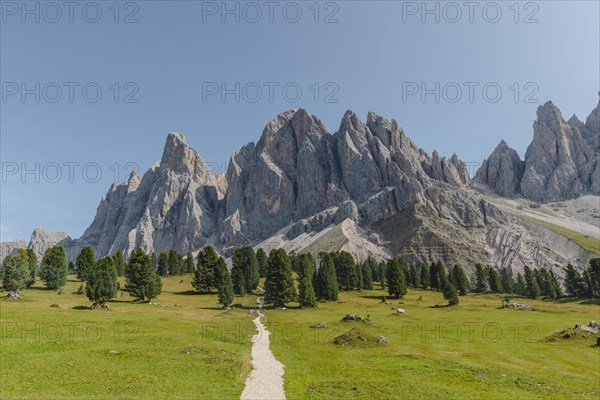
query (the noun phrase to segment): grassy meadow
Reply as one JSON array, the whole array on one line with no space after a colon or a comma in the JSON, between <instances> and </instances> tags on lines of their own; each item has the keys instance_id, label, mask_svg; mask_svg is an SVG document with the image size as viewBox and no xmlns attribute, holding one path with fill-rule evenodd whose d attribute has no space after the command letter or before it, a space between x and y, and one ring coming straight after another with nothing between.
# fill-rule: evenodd
<instances>
[{"instance_id":1,"label":"grassy meadow","mask_svg":"<svg viewBox=\"0 0 600 400\"><path fill-rule=\"evenodd\" d=\"M381 303L382 290L341 293L339 302L323 303L313 310L298 310L292 302L287 310L267 310L267 326L273 330L271 349L285 367L285 391L288 399L450 399L556 399L600 397L600 350L593 337L551 340L551 335L567 327L600 319L600 306L592 301L566 301L557 303L514 299L534 306L537 311L500 310L501 295L468 295L456 307L434 307L445 304L441 293L411 289L405 298ZM44 289L41 283L23 291L25 298L17 302L0 301L0 399L238 399L251 366L251 337L255 331L248 308L255 304L255 296L236 297L234 302L242 306L225 312L218 307L216 295L193 295L189 276L163 279L163 293L150 304L137 304L126 294L112 302L110 311L74 309L70 307L91 304L85 296L75 294L81 283L71 277L62 294ZM331 340L352 327L360 327L375 337L385 336L389 343L353 347L335 346ZM369 317L373 326L358 322L340 322L346 312ZM395 315L392 306L406 309L407 316ZM310 328L316 322L327 322L328 329Z\"/></svg>"}]
</instances>

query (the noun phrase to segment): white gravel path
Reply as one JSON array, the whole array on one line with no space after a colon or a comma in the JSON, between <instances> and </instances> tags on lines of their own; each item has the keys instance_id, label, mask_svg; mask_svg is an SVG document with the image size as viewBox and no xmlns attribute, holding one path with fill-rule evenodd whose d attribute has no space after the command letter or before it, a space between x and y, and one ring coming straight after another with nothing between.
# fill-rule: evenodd
<instances>
[{"instance_id":1,"label":"white gravel path","mask_svg":"<svg viewBox=\"0 0 600 400\"><path fill-rule=\"evenodd\" d=\"M251 338L254 344L251 351L253 369L248 377L246 381L246 386L241 396L241 400L278 400L286 398L283 387L283 382L284 366L274 356L270 349L270 332L266 329L261 320L262 310L258 310L258 317L253 320L259 332ZM262 308L261 303L259 298L259 308Z\"/></svg>"}]
</instances>

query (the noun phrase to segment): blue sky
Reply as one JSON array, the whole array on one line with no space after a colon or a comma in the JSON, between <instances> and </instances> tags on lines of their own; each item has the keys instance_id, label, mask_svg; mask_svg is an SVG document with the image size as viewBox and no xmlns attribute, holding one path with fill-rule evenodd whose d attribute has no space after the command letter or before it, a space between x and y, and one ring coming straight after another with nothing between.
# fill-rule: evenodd
<instances>
[{"instance_id":1,"label":"blue sky","mask_svg":"<svg viewBox=\"0 0 600 400\"><path fill-rule=\"evenodd\" d=\"M281 111L302 107L319 117L334 133L345 110L352 109L364 120L369 110L397 121L421 148L448 156L455 152L466 162L481 162L503 138L522 155L531 139L536 107L549 99L559 106L567 118L575 112L583 120L598 102L600 13L598 1L559 1L525 2L477 2L471 11L462 3L427 2L428 14L420 2L362 1L324 2L275 2L270 10L265 2L227 2L228 14L222 2L180 1L120 1L77 2L72 10L43 2L1 2L0 75L2 94L0 115L2 172L0 240L28 239L32 229L38 226L79 237L92 220L99 201L113 182L125 179L133 166L142 173L160 158L167 132L185 132L189 142L216 171L225 170L230 154L249 141L257 141L266 123ZM231 91L221 99L221 86ZM430 90L423 100L420 89ZM474 87L471 100L468 87Z\"/></svg>"}]
</instances>

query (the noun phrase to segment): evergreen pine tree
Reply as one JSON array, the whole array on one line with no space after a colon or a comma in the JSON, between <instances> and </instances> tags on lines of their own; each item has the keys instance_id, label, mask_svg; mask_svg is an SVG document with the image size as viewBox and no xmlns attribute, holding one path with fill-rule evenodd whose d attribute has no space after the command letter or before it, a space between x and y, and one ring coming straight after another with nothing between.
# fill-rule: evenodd
<instances>
[{"instance_id":1,"label":"evergreen pine tree","mask_svg":"<svg viewBox=\"0 0 600 400\"><path fill-rule=\"evenodd\" d=\"M117 272L115 259L111 257L105 257L98 260L94 265L91 270L88 270L85 291L86 295L90 301L93 301L94 305L100 305L106 303L116 296L117 292Z\"/></svg>"},{"instance_id":2,"label":"evergreen pine tree","mask_svg":"<svg viewBox=\"0 0 600 400\"><path fill-rule=\"evenodd\" d=\"M331 255L326 253L322 253L320 264L317 274L316 292L318 300L323 301L334 301L338 300L338 287L334 264Z\"/></svg>"},{"instance_id":3,"label":"evergreen pine tree","mask_svg":"<svg viewBox=\"0 0 600 400\"><path fill-rule=\"evenodd\" d=\"M565 279L565 287L567 295L572 296L580 296L584 290L584 281L579 271L577 271L573 265L569 263L566 268Z\"/></svg>"},{"instance_id":4,"label":"evergreen pine tree","mask_svg":"<svg viewBox=\"0 0 600 400\"><path fill-rule=\"evenodd\" d=\"M361 290L363 285L363 264L365 263L356 263L356 272L355 287L353 287L357 290Z\"/></svg>"},{"instance_id":5,"label":"evergreen pine tree","mask_svg":"<svg viewBox=\"0 0 600 400\"><path fill-rule=\"evenodd\" d=\"M413 288L418 288L419 282L419 276L417 272L416 266L414 264L410 266L410 274L411 278L410 283L411 284Z\"/></svg>"},{"instance_id":6,"label":"evergreen pine tree","mask_svg":"<svg viewBox=\"0 0 600 400\"><path fill-rule=\"evenodd\" d=\"M258 262L259 274L260 277L266 277L267 265L268 257L265 251L261 248L259 248L256 252L256 257Z\"/></svg>"},{"instance_id":7,"label":"evergreen pine tree","mask_svg":"<svg viewBox=\"0 0 600 400\"><path fill-rule=\"evenodd\" d=\"M317 306L317 301L315 292L313 287L314 265L314 261L310 254L301 254L298 258L298 275L299 297L300 308L311 308Z\"/></svg>"},{"instance_id":8,"label":"evergreen pine tree","mask_svg":"<svg viewBox=\"0 0 600 400\"><path fill-rule=\"evenodd\" d=\"M352 256L352 255L345 251L341 251L333 256L336 275L338 280L338 286L340 290L349 291L355 288L356 273L356 265Z\"/></svg>"},{"instance_id":9,"label":"evergreen pine tree","mask_svg":"<svg viewBox=\"0 0 600 400\"><path fill-rule=\"evenodd\" d=\"M15 255L7 255L3 261L2 266L3 274L2 279L4 288L9 291L19 291L26 287L31 278L29 266L29 258L26 249L20 248Z\"/></svg>"},{"instance_id":10,"label":"evergreen pine tree","mask_svg":"<svg viewBox=\"0 0 600 400\"><path fill-rule=\"evenodd\" d=\"M589 261L589 265L587 270L589 278L588 288L591 296L598 298L600 298L600 258L594 258Z\"/></svg>"},{"instance_id":11,"label":"evergreen pine tree","mask_svg":"<svg viewBox=\"0 0 600 400\"><path fill-rule=\"evenodd\" d=\"M379 271L379 264L369 257L368 261L369 261L371 267L371 271L372 275L371 276L371 280L374 282L380 282Z\"/></svg>"},{"instance_id":12,"label":"evergreen pine tree","mask_svg":"<svg viewBox=\"0 0 600 400\"><path fill-rule=\"evenodd\" d=\"M93 249L89 246L82 247L82 249L76 260L77 278L82 281L86 281L87 277L87 271L91 269L96 261Z\"/></svg>"},{"instance_id":13,"label":"evergreen pine tree","mask_svg":"<svg viewBox=\"0 0 600 400\"><path fill-rule=\"evenodd\" d=\"M494 293L501 293L504 291L503 290L499 276L496 270L488 265L487 269L488 279L488 283L490 290Z\"/></svg>"},{"instance_id":14,"label":"evergreen pine tree","mask_svg":"<svg viewBox=\"0 0 600 400\"><path fill-rule=\"evenodd\" d=\"M66 284L68 272L68 266L65 253L63 247L58 246L47 249L42 259L39 273L40 277L48 288L55 290L61 288ZM84 263L85 268L84 270L87 277L87 271L95 264L95 260L94 263ZM93 258L93 252L91 254Z\"/></svg>"},{"instance_id":15,"label":"evergreen pine tree","mask_svg":"<svg viewBox=\"0 0 600 400\"><path fill-rule=\"evenodd\" d=\"M215 280L215 270L219 262L219 257L215 251L211 246L207 246L200 250L197 256L197 266L192 284L194 288L200 292L205 293L210 292L213 288L217 288Z\"/></svg>"},{"instance_id":16,"label":"evergreen pine tree","mask_svg":"<svg viewBox=\"0 0 600 400\"><path fill-rule=\"evenodd\" d=\"M169 252L168 260L169 268L169 275L174 276L183 274L182 272L184 261L182 256L175 250L171 249Z\"/></svg>"},{"instance_id":17,"label":"evergreen pine tree","mask_svg":"<svg viewBox=\"0 0 600 400\"><path fill-rule=\"evenodd\" d=\"M363 263L363 275L362 288L368 290L372 290L373 288L372 273L372 262L370 258Z\"/></svg>"},{"instance_id":18,"label":"evergreen pine tree","mask_svg":"<svg viewBox=\"0 0 600 400\"><path fill-rule=\"evenodd\" d=\"M185 260L185 273L193 273L195 268L195 260L193 254L190 252L188 252L186 257Z\"/></svg>"},{"instance_id":19,"label":"evergreen pine tree","mask_svg":"<svg viewBox=\"0 0 600 400\"><path fill-rule=\"evenodd\" d=\"M437 264L437 269L439 286L438 290L443 291L445 287L445 286L448 282L448 276L446 268L442 261L438 261Z\"/></svg>"},{"instance_id":20,"label":"evergreen pine tree","mask_svg":"<svg viewBox=\"0 0 600 400\"><path fill-rule=\"evenodd\" d=\"M440 288L439 275L438 268L438 264L434 262L432 262L429 270L430 276L430 287L434 290L439 290Z\"/></svg>"},{"instance_id":21,"label":"evergreen pine tree","mask_svg":"<svg viewBox=\"0 0 600 400\"><path fill-rule=\"evenodd\" d=\"M132 297L141 302L149 302L160 294L162 287L162 282L160 276L156 273L151 256L146 254L143 249L139 248L130 255L128 265L126 271L126 288Z\"/></svg>"},{"instance_id":22,"label":"evergreen pine tree","mask_svg":"<svg viewBox=\"0 0 600 400\"><path fill-rule=\"evenodd\" d=\"M28 259L29 274L29 278L26 284L28 288L35 284L38 274L38 259L33 249L27 249L26 251Z\"/></svg>"},{"instance_id":23,"label":"evergreen pine tree","mask_svg":"<svg viewBox=\"0 0 600 400\"><path fill-rule=\"evenodd\" d=\"M456 288L460 296L464 296L468 293L469 287L469 282L465 272L462 267L458 265L454 265L454 266L450 275L452 275L455 288Z\"/></svg>"},{"instance_id":24,"label":"evergreen pine tree","mask_svg":"<svg viewBox=\"0 0 600 400\"><path fill-rule=\"evenodd\" d=\"M235 250L232 259L232 263L233 267L237 267L241 271L243 279L235 278L232 270L232 279L234 287L234 293L239 294L239 290L236 289L236 279L244 284L244 292L251 293L258 287L259 281L259 263L253 248L249 246L245 246Z\"/></svg>"},{"instance_id":25,"label":"evergreen pine tree","mask_svg":"<svg viewBox=\"0 0 600 400\"><path fill-rule=\"evenodd\" d=\"M392 259L387 262L386 279L388 286L388 292L391 298L399 298L403 297L406 293L406 284L405 277L402 271L402 263L396 259Z\"/></svg>"},{"instance_id":26,"label":"evergreen pine tree","mask_svg":"<svg viewBox=\"0 0 600 400\"><path fill-rule=\"evenodd\" d=\"M382 261L378 263L378 274L381 287L381 289L385 289L386 281L386 273L387 263L384 261Z\"/></svg>"},{"instance_id":27,"label":"evergreen pine tree","mask_svg":"<svg viewBox=\"0 0 600 400\"><path fill-rule=\"evenodd\" d=\"M423 289L428 289L430 286L430 272L429 265L426 263L422 263L420 266L420 284Z\"/></svg>"},{"instance_id":28,"label":"evergreen pine tree","mask_svg":"<svg viewBox=\"0 0 600 400\"><path fill-rule=\"evenodd\" d=\"M475 285L474 292L479 293L485 293L487 290L487 281L488 281L485 269L484 269L483 265L482 265L478 263L476 265L476 281Z\"/></svg>"},{"instance_id":29,"label":"evergreen pine tree","mask_svg":"<svg viewBox=\"0 0 600 400\"><path fill-rule=\"evenodd\" d=\"M231 275L227 269L225 261L222 257L218 257L215 264L213 268L213 276L214 280L213 283L216 287L218 292L218 298L219 302L225 307L229 307L233 302L233 288L232 279Z\"/></svg>"},{"instance_id":30,"label":"evergreen pine tree","mask_svg":"<svg viewBox=\"0 0 600 400\"><path fill-rule=\"evenodd\" d=\"M240 296L244 296L246 293L246 287L245 276L242 264L238 262L233 264L231 271L231 278L233 289L234 294Z\"/></svg>"},{"instance_id":31,"label":"evergreen pine tree","mask_svg":"<svg viewBox=\"0 0 600 400\"><path fill-rule=\"evenodd\" d=\"M265 284L265 296L264 294L265 303L277 307L284 307L285 304L291 301L296 297L296 293L293 278L291 265L291 261L284 249L273 249L269 255L267 273Z\"/></svg>"},{"instance_id":32,"label":"evergreen pine tree","mask_svg":"<svg viewBox=\"0 0 600 400\"><path fill-rule=\"evenodd\" d=\"M517 277L515 284L515 291L518 295L523 296L527 296L527 288L525 280L522 274L518 272Z\"/></svg>"},{"instance_id":33,"label":"evergreen pine tree","mask_svg":"<svg viewBox=\"0 0 600 400\"><path fill-rule=\"evenodd\" d=\"M116 254L115 257L115 266L117 271L117 275L120 276L124 276L125 274L126 267L126 263L122 250L119 249Z\"/></svg>"},{"instance_id":34,"label":"evergreen pine tree","mask_svg":"<svg viewBox=\"0 0 600 400\"><path fill-rule=\"evenodd\" d=\"M169 273L169 253L167 250L163 249L160 253L158 257L157 264L157 273L162 277L166 277Z\"/></svg>"},{"instance_id":35,"label":"evergreen pine tree","mask_svg":"<svg viewBox=\"0 0 600 400\"><path fill-rule=\"evenodd\" d=\"M459 300L458 293L456 288L452 283L448 281L445 285L444 289L443 290L443 295L444 299L448 300L448 304L451 306L459 304Z\"/></svg>"},{"instance_id":36,"label":"evergreen pine tree","mask_svg":"<svg viewBox=\"0 0 600 400\"><path fill-rule=\"evenodd\" d=\"M511 270L505 267L500 272L500 279L504 293L514 293L515 291L515 284L513 279Z\"/></svg>"},{"instance_id":37,"label":"evergreen pine tree","mask_svg":"<svg viewBox=\"0 0 600 400\"><path fill-rule=\"evenodd\" d=\"M527 266L524 267L525 280L527 296L531 299L537 299L540 295L540 289L533 271Z\"/></svg>"}]
</instances>

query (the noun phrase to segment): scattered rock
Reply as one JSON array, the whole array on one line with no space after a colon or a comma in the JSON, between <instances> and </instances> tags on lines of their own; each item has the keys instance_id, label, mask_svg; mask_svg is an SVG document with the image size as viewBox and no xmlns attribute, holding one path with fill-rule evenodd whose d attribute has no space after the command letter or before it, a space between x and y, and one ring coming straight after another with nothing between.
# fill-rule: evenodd
<instances>
[{"instance_id":1,"label":"scattered rock","mask_svg":"<svg viewBox=\"0 0 600 400\"><path fill-rule=\"evenodd\" d=\"M229 306L224 306L223 309L226 310L231 310L231 307Z\"/></svg>"},{"instance_id":2,"label":"scattered rock","mask_svg":"<svg viewBox=\"0 0 600 400\"><path fill-rule=\"evenodd\" d=\"M351 313L350 314L346 314L346 315L343 319L342 317L342 321L347 322L354 322L352 321L362 322L366 324L371 325L371 323L369 319L361 316L355 316L355 314Z\"/></svg>"},{"instance_id":3,"label":"scattered rock","mask_svg":"<svg viewBox=\"0 0 600 400\"><path fill-rule=\"evenodd\" d=\"M120 353L116 350L111 350L110 349L109 354L114 355L118 354Z\"/></svg>"},{"instance_id":4,"label":"scattered rock","mask_svg":"<svg viewBox=\"0 0 600 400\"><path fill-rule=\"evenodd\" d=\"M599 324L595 321L591 321L587 326L579 324L575 324L575 329L577 329L588 332L593 333L600 333L600 324Z\"/></svg>"},{"instance_id":5,"label":"scattered rock","mask_svg":"<svg viewBox=\"0 0 600 400\"><path fill-rule=\"evenodd\" d=\"M9 291L6 297L6 300L9 301L16 301L22 299L23 295L19 293L14 291Z\"/></svg>"},{"instance_id":6,"label":"scattered rock","mask_svg":"<svg viewBox=\"0 0 600 400\"><path fill-rule=\"evenodd\" d=\"M328 328L328 324L324 322L319 322L312 325L311 324L311 328L324 329Z\"/></svg>"},{"instance_id":7,"label":"scattered rock","mask_svg":"<svg viewBox=\"0 0 600 400\"><path fill-rule=\"evenodd\" d=\"M382 336L381 335L378 339L378 343L386 344L388 343L388 339L386 337Z\"/></svg>"},{"instance_id":8,"label":"scattered rock","mask_svg":"<svg viewBox=\"0 0 600 400\"><path fill-rule=\"evenodd\" d=\"M514 308L520 310L529 310L533 311L534 309L531 305L525 304L515 303L503 302L502 304L502 308Z\"/></svg>"},{"instance_id":9,"label":"scattered rock","mask_svg":"<svg viewBox=\"0 0 600 400\"><path fill-rule=\"evenodd\" d=\"M56 303L52 304L51 303L50 307L55 308L62 308L62 306L60 304Z\"/></svg>"},{"instance_id":10,"label":"scattered rock","mask_svg":"<svg viewBox=\"0 0 600 400\"><path fill-rule=\"evenodd\" d=\"M173 307L182 307L178 304L174 304Z\"/></svg>"},{"instance_id":11,"label":"scattered rock","mask_svg":"<svg viewBox=\"0 0 600 400\"><path fill-rule=\"evenodd\" d=\"M101 304L95 304L90 307L89 308L89 309L94 310L109 310L111 309L108 303L103 303Z\"/></svg>"}]
</instances>

